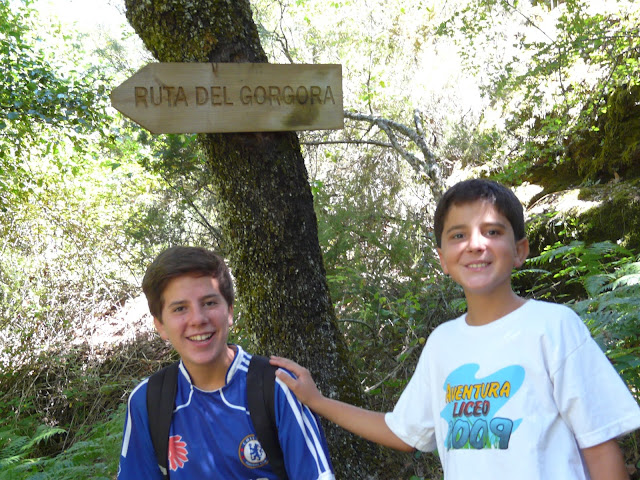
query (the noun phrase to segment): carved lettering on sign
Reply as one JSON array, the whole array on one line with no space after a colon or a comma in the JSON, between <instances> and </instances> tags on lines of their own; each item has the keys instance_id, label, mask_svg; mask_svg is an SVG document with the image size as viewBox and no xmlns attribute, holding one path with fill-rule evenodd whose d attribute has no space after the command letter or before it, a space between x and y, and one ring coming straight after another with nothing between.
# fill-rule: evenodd
<instances>
[{"instance_id":1,"label":"carved lettering on sign","mask_svg":"<svg viewBox=\"0 0 640 480\"><path fill-rule=\"evenodd\" d=\"M336 101L331 86L278 86L260 86L253 87L246 85L241 86L238 92L231 92L227 86L196 86L191 92L187 87L179 86L134 86L135 108L142 107L147 108L155 106L184 107L194 106L198 107L207 105L216 106L235 105L235 99L242 105L252 106L257 105L281 106L300 105L323 105L328 104L335 105Z\"/></svg>"}]
</instances>

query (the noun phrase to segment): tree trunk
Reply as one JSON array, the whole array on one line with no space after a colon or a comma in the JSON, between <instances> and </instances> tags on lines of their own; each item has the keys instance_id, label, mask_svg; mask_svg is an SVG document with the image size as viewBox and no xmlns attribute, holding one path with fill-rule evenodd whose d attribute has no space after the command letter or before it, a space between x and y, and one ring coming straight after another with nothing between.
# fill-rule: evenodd
<instances>
[{"instance_id":1,"label":"tree trunk","mask_svg":"<svg viewBox=\"0 0 640 480\"><path fill-rule=\"evenodd\" d=\"M242 325L260 353L277 353L294 359L311 370L319 386L327 396L362 405L365 398L355 376L355 370L338 327L330 298L318 239L316 218L306 170L296 133L208 134L199 137L210 167L210 181L217 200L224 253L230 260L243 310ZM152 54L161 62L267 62L267 57L262 49L248 0L126 0L127 18ZM369 444L332 425L325 425L337 478L366 479L375 468L375 449Z\"/></svg>"}]
</instances>

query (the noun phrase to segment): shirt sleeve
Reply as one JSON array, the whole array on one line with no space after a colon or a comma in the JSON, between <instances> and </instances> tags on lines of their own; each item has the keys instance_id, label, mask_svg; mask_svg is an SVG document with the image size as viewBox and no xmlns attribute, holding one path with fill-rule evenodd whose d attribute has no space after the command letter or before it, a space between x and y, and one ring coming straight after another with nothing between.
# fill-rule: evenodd
<instances>
[{"instance_id":1,"label":"shirt sleeve","mask_svg":"<svg viewBox=\"0 0 640 480\"><path fill-rule=\"evenodd\" d=\"M163 480L157 461L149 433L148 415L146 405L146 391L147 379L136 387L129 397L124 429L122 447L118 472L118 480Z\"/></svg>"},{"instance_id":2,"label":"shirt sleeve","mask_svg":"<svg viewBox=\"0 0 640 480\"><path fill-rule=\"evenodd\" d=\"M640 408L624 382L600 348L591 337L587 328L579 317L570 311L567 318L563 318L562 340L565 344L563 355L564 360L551 375L554 399L562 416L573 431L580 448L588 448L625 434L640 427Z\"/></svg>"},{"instance_id":3,"label":"shirt sleeve","mask_svg":"<svg viewBox=\"0 0 640 480\"><path fill-rule=\"evenodd\" d=\"M285 465L289 478L300 480L334 480L334 475L323 430L318 418L305 406L300 402L284 383L276 378L275 399L276 419L280 444L282 449Z\"/></svg>"},{"instance_id":4,"label":"shirt sleeve","mask_svg":"<svg viewBox=\"0 0 640 480\"><path fill-rule=\"evenodd\" d=\"M430 388L429 347L429 341L427 341L412 377L401 395L392 412L388 412L385 416L385 421L392 432L407 444L421 451L429 452L436 449L435 424L432 405L434 391Z\"/></svg>"}]
</instances>

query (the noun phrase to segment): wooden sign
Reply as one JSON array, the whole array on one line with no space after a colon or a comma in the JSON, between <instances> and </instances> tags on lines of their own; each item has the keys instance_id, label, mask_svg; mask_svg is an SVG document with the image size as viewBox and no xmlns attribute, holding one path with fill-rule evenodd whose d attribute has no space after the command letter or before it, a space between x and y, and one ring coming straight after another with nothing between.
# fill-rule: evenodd
<instances>
[{"instance_id":1,"label":"wooden sign","mask_svg":"<svg viewBox=\"0 0 640 480\"><path fill-rule=\"evenodd\" d=\"M342 76L341 65L302 65L255 63L153 63L145 66L111 92L112 107L153 133L198 133L233 132L287 131L343 128Z\"/></svg>"}]
</instances>

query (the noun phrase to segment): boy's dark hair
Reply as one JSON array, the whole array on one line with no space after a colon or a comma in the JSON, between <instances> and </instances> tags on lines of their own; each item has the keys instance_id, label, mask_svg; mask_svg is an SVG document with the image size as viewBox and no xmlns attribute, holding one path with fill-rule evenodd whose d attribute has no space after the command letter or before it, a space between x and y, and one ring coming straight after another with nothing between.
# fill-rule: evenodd
<instances>
[{"instance_id":1,"label":"boy's dark hair","mask_svg":"<svg viewBox=\"0 0 640 480\"><path fill-rule=\"evenodd\" d=\"M434 230L437 246L441 248L441 242L445 218L452 205L460 205L469 203L479 200L484 200L489 202L503 215L507 218L512 227L516 241L525 238L524 216L522 204L511 190L496 182L484 179L472 179L459 182L444 193L437 205L434 220Z\"/></svg>"},{"instance_id":2,"label":"boy's dark hair","mask_svg":"<svg viewBox=\"0 0 640 480\"><path fill-rule=\"evenodd\" d=\"M209 250L199 247L175 246L167 249L160 253L147 269L142 282L142 288L147 300L150 312L154 317L162 321L161 316L163 305L163 293L168 283L173 279L180 276L192 274L198 276L210 276L217 279L220 292L229 306L233 305L234 297L233 283L229 269L221 256Z\"/></svg>"}]
</instances>

